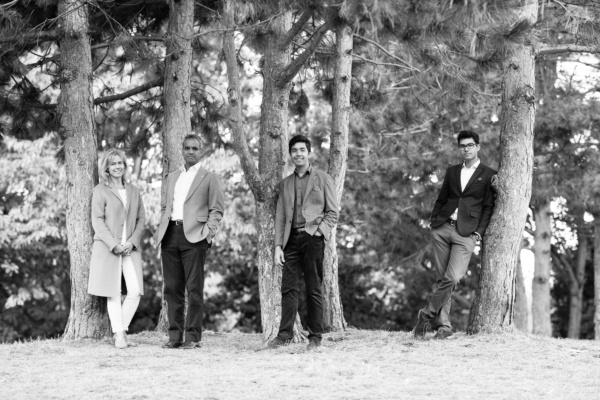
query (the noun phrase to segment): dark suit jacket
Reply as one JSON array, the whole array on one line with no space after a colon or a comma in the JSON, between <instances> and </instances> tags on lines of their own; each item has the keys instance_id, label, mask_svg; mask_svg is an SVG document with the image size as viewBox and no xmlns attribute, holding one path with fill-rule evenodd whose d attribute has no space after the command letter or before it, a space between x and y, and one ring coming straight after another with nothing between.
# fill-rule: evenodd
<instances>
[{"instance_id":1,"label":"dark suit jacket","mask_svg":"<svg viewBox=\"0 0 600 400\"><path fill-rule=\"evenodd\" d=\"M313 167L307 185L303 200L302 214L306 221L305 226L306 232L313 236L319 228L325 239L329 237L332 228L337 224L338 218L338 205L335 192L335 185L333 179L326 173L318 170ZM294 210L294 173L282 180L278 186L278 191L279 195L277 205L275 225L275 245L285 248L290 235Z\"/></svg>"},{"instance_id":2,"label":"dark suit jacket","mask_svg":"<svg viewBox=\"0 0 600 400\"><path fill-rule=\"evenodd\" d=\"M191 185L184 203L183 220L184 233L187 240L192 243L196 243L206 239L209 244L218 232L224 209L224 196L217 175L200 167ZM167 229L173 206L173 198L175 185L182 171L174 171L167 176L167 194L165 200L161 205L161 219L154 238L157 247L159 245Z\"/></svg>"},{"instance_id":3,"label":"dark suit jacket","mask_svg":"<svg viewBox=\"0 0 600 400\"><path fill-rule=\"evenodd\" d=\"M448 220L458 207L457 230L461 236L466 237L476 232L483 237L490 220L493 211L495 199L493 189L491 185L491 179L497 172L481 163L477 168L463 191L461 189L460 176L463 163L448 168L439 194L434 206L430 219L432 229L440 226Z\"/></svg>"}]
</instances>

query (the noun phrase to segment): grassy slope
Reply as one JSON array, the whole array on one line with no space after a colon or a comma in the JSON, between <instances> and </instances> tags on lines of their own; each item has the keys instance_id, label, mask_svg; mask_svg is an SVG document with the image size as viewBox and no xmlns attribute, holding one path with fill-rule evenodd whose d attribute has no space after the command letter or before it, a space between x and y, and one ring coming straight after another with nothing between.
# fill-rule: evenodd
<instances>
[{"instance_id":1,"label":"grassy slope","mask_svg":"<svg viewBox=\"0 0 600 400\"><path fill-rule=\"evenodd\" d=\"M166 338L155 333L148 332L132 337L140 346L119 351L106 342L44 340L0 346L0 398L138 398L263 399L321 398L364 399L432 398L439 399L591 399L600 397L600 343L532 337L514 333L467 336L460 333L445 341L414 342L409 333L351 330L343 334L330 334L317 352L306 353L304 344L297 344L274 350L255 351L262 347L260 335L238 334L206 334L200 350L164 350L159 347Z\"/></svg>"}]
</instances>

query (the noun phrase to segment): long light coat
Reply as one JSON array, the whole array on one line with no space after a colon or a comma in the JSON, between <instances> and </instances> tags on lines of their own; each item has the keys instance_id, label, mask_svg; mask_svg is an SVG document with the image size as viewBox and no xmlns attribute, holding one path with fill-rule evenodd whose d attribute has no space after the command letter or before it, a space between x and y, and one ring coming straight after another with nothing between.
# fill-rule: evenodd
<instances>
[{"instance_id":1,"label":"long light coat","mask_svg":"<svg viewBox=\"0 0 600 400\"><path fill-rule=\"evenodd\" d=\"M208 243L212 243L212 238L218 233L224 210L224 195L217 175L200 167L192 183L185 199L183 213L183 228L186 239L193 244L206 239ZM167 194L164 201L161 205L161 220L154 236L155 244L158 247L166 232L173 209L173 200L175 185L182 171L176 171L167 175Z\"/></svg>"},{"instance_id":2,"label":"long light coat","mask_svg":"<svg viewBox=\"0 0 600 400\"><path fill-rule=\"evenodd\" d=\"M92 200L92 225L95 232L91 258L88 288L88 293L98 296L107 297L113 297L121 295L120 289L121 279L121 257L114 254L112 250L116 245L121 243L123 230L123 224L126 220L126 241L130 242L134 247L130 254L134 265L141 295L143 292L143 279L140 241L145 221L145 211L139 191L136 187L130 184L125 184L127 204L123 204L121 197L116 188L112 188L105 183L100 183L94 189Z\"/></svg>"}]
</instances>

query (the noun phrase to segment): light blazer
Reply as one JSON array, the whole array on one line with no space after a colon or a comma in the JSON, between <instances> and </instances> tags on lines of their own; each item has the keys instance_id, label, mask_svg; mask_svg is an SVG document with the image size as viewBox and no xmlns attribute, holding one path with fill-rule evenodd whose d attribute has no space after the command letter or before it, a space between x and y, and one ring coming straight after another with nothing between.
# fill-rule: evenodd
<instances>
[{"instance_id":1,"label":"light blazer","mask_svg":"<svg viewBox=\"0 0 600 400\"><path fill-rule=\"evenodd\" d=\"M94 232L94 239L91 257L88 287L88 293L98 296L113 297L120 295L119 285L121 281L120 256L115 255L112 250L116 245L121 243L124 221L126 221L126 241L130 242L134 247L130 254L135 268L137 278L140 288L140 293L143 294L143 280L141 250L141 237L145 223L145 212L141 196L137 187L127 183L125 185L127 204L123 204L117 189L111 187L104 183L100 183L94 189L92 199L91 219Z\"/></svg>"},{"instance_id":2,"label":"light blazer","mask_svg":"<svg viewBox=\"0 0 600 400\"><path fill-rule=\"evenodd\" d=\"M200 167L190 187L184 203L183 220L183 228L186 239L193 244L206 239L210 244L213 237L218 233L220 222L223 216L224 204L224 196L217 175ZM172 212L174 191L175 185L182 171L177 171L167 175L167 195L161 206L161 219L154 238L157 248L162 240L167 229Z\"/></svg>"},{"instance_id":3,"label":"light blazer","mask_svg":"<svg viewBox=\"0 0 600 400\"><path fill-rule=\"evenodd\" d=\"M480 163L467 184L463 192L460 184L462 164L455 165L448 168L439 194L434 206L430 219L432 229L440 226L448 220L458 207L457 220L457 230L461 236L466 237L476 232L483 238L491 217L495 202L494 192L491 183L492 177L498 172Z\"/></svg>"},{"instance_id":4,"label":"light blazer","mask_svg":"<svg viewBox=\"0 0 600 400\"><path fill-rule=\"evenodd\" d=\"M307 233L314 235L319 228L325 239L329 237L332 228L337 224L338 218L338 204L336 198L334 181L329 175L312 167L303 200L302 214L306 221L305 228ZM295 195L294 182L294 172L282 180L278 186L278 196L275 225L275 245L284 248L288 241L291 231L294 208L294 199Z\"/></svg>"}]
</instances>

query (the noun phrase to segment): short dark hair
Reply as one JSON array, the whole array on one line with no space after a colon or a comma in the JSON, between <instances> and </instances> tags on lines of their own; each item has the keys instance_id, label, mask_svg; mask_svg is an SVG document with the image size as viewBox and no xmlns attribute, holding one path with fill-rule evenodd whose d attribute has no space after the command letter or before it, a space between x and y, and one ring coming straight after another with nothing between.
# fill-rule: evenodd
<instances>
[{"instance_id":1,"label":"short dark hair","mask_svg":"<svg viewBox=\"0 0 600 400\"><path fill-rule=\"evenodd\" d=\"M307 148L308 152L311 152L311 143L309 139L305 136L301 135L296 135L291 138L289 142L289 152L291 155L291 151L293 146L298 143L305 143Z\"/></svg>"},{"instance_id":2,"label":"short dark hair","mask_svg":"<svg viewBox=\"0 0 600 400\"><path fill-rule=\"evenodd\" d=\"M474 140L475 144L479 145L479 138L478 134L472 131L468 130L461 130L458 135L457 138L457 142L459 145L461 140L466 139L472 138Z\"/></svg>"},{"instance_id":3,"label":"short dark hair","mask_svg":"<svg viewBox=\"0 0 600 400\"><path fill-rule=\"evenodd\" d=\"M197 140L199 143L201 149L203 147L203 143L199 135L195 134L192 133L187 135L183 138L182 145L182 147L186 140L190 139Z\"/></svg>"}]
</instances>

